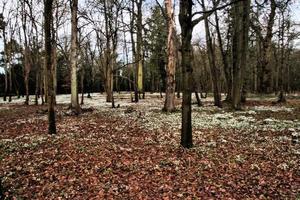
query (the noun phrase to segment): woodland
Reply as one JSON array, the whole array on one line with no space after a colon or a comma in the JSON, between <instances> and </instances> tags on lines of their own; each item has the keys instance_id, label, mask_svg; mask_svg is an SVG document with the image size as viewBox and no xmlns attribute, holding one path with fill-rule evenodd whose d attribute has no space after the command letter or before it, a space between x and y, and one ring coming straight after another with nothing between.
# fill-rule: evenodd
<instances>
[{"instance_id":1,"label":"woodland","mask_svg":"<svg viewBox=\"0 0 300 200\"><path fill-rule=\"evenodd\" d=\"M220 199L300 199L300 3L295 0L0 0L0 199Z\"/></svg>"}]
</instances>

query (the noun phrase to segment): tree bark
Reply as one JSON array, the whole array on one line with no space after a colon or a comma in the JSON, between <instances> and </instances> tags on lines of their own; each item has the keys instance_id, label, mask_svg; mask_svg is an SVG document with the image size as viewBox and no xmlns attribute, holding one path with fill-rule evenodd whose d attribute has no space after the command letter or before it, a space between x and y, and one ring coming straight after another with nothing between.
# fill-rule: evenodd
<instances>
[{"instance_id":1,"label":"tree bark","mask_svg":"<svg viewBox=\"0 0 300 200\"><path fill-rule=\"evenodd\" d=\"M85 73L84 66L82 66L81 73L81 81L80 79L81 85L81 103L79 104L83 105L84 103L84 77Z\"/></svg>"},{"instance_id":2,"label":"tree bark","mask_svg":"<svg viewBox=\"0 0 300 200\"><path fill-rule=\"evenodd\" d=\"M143 89L143 55L142 50L143 36L142 31L143 27L142 22L142 4L143 0L137 0L137 19L136 23L137 29L137 36L136 53L136 57L135 55L136 61L136 74L137 88L139 93L143 93L144 92Z\"/></svg>"},{"instance_id":3,"label":"tree bark","mask_svg":"<svg viewBox=\"0 0 300 200\"><path fill-rule=\"evenodd\" d=\"M132 56L135 60L136 63L137 59L136 54L137 56L135 42L134 37L134 33L135 15L135 0L131 0L132 7L130 8L132 9L130 17L131 17L130 24L130 32L132 47ZM137 85L138 81L138 70L137 72L138 67L136 66L135 65L134 81L133 85L134 91L134 102L136 102L136 104L139 100L138 89Z\"/></svg>"},{"instance_id":4,"label":"tree bark","mask_svg":"<svg viewBox=\"0 0 300 200\"><path fill-rule=\"evenodd\" d=\"M24 77L25 91L26 95L25 104L28 105L29 103L29 77L31 69L30 50L30 49L28 45L27 30L27 17L26 8L26 4L27 3L23 2L21 4L21 9L22 27L24 38L24 53L23 51L24 57Z\"/></svg>"},{"instance_id":5,"label":"tree bark","mask_svg":"<svg viewBox=\"0 0 300 200\"><path fill-rule=\"evenodd\" d=\"M241 109L241 102L243 82L243 76L247 62L248 41L249 23L250 4L250 0L239 2L233 5L234 18L233 31L232 52L233 60L232 58L233 70L233 78L232 107L235 109Z\"/></svg>"},{"instance_id":6,"label":"tree bark","mask_svg":"<svg viewBox=\"0 0 300 200\"><path fill-rule=\"evenodd\" d=\"M284 12L283 10L281 14L282 16L282 20L280 26L279 34L280 48L280 62L279 79L279 83L280 91L278 97L278 103L285 103L286 101L285 88L286 90L285 83L285 69L287 64L286 62L285 47L284 39L285 37L285 21ZM289 44L286 47L289 48ZM289 51L288 49L286 50Z\"/></svg>"},{"instance_id":7,"label":"tree bark","mask_svg":"<svg viewBox=\"0 0 300 200\"><path fill-rule=\"evenodd\" d=\"M78 98L78 91L77 70L77 66L78 60L77 62L78 52L78 35L77 37L78 27L77 29L78 21L77 15L78 7L78 0L71 0L71 53L70 57L71 71L71 109L77 114L81 113L80 112L80 108Z\"/></svg>"},{"instance_id":8,"label":"tree bark","mask_svg":"<svg viewBox=\"0 0 300 200\"><path fill-rule=\"evenodd\" d=\"M53 83L53 79L52 58L52 44L53 44L51 32L51 28L53 17L52 8L53 0L45 0L44 5L44 22L45 42L45 63L47 71L47 75L48 81L47 80L48 92L48 123L49 121L48 129L48 133L51 134L56 134L55 113L54 103L55 99L54 94L55 96L54 90Z\"/></svg>"},{"instance_id":9,"label":"tree bark","mask_svg":"<svg viewBox=\"0 0 300 200\"><path fill-rule=\"evenodd\" d=\"M231 102L232 92L232 78L231 67L229 66L228 55L228 49L226 50L224 49L223 42L220 30L219 23L219 18L217 10L215 13L216 29L219 46L222 58L223 65L225 77L227 89L226 101L229 102ZM228 30L227 37L229 41L230 24L228 24Z\"/></svg>"},{"instance_id":10,"label":"tree bark","mask_svg":"<svg viewBox=\"0 0 300 200\"><path fill-rule=\"evenodd\" d=\"M29 77L31 68L30 55L30 51L29 47L25 43L24 56L24 62L25 68L24 75L25 91L26 95L25 104L28 105L29 103ZM28 42L24 42L26 43ZM25 37L26 39L26 36Z\"/></svg>"},{"instance_id":11,"label":"tree bark","mask_svg":"<svg viewBox=\"0 0 300 200\"><path fill-rule=\"evenodd\" d=\"M262 35L261 30L262 28L251 23L252 27L258 36L259 41L261 44L260 52L258 60L258 64L260 72L259 74L258 72L259 78L259 92L262 93L271 93L272 91L272 70L269 61L268 53L270 50L271 41L273 36L273 28L275 20L276 10L277 6L275 0L270 0L270 14L269 14L267 23L266 32L265 36Z\"/></svg>"},{"instance_id":12,"label":"tree bark","mask_svg":"<svg viewBox=\"0 0 300 200\"><path fill-rule=\"evenodd\" d=\"M218 107L222 107L221 102L221 95L219 85L219 78L220 74L218 69L216 65L216 62L215 57L216 59L215 51L213 46L213 42L212 40L210 31L209 26L208 18L205 18L204 20L206 36L207 54L208 54L209 64L211 72L213 86L214 100L214 105ZM205 5L204 4L204 0L202 0L202 6L204 11L206 11Z\"/></svg>"},{"instance_id":13,"label":"tree bark","mask_svg":"<svg viewBox=\"0 0 300 200\"><path fill-rule=\"evenodd\" d=\"M167 15L168 34L167 43L167 47L168 61L166 71L166 90L165 101L163 110L167 112L171 112L175 110L175 77L176 57L176 47L175 43L176 35L175 23L173 7L173 1L171 0L165 0L165 4Z\"/></svg>"},{"instance_id":14,"label":"tree bark","mask_svg":"<svg viewBox=\"0 0 300 200\"><path fill-rule=\"evenodd\" d=\"M5 80L5 89L3 99L3 101L6 101L6 99L8 91L8 59L9 61L8 56L9 56L8 53L7 44L6 37L5 24L2 31L3 35L3 39L4 49L4 64Z\"/></svg>"},{"instance_id":15,"label":"tree bark","mask_svg":"<svg viewBox=\"0 0 300 200\"><path fill-rule=\"evenodd\" d=\"M193 72L191 60L192 56L192 50L191 41L193 28L192 21L192 12L193 0L180 0L180 7L179 20L182 32L181 33L182 47L181 45L182 67L182 88L183 92L182 109L182 117L181 140L181 145L186 148L190 148L193 146L192 135L191 109L191 103L192 81L192 70Z\"/></svg>"},{"instance_id":16,"label":"tree bark","mask_svg":"<svg viewBox=\"0 0 300 200\"><path fill-rule=\"evenodd\" d=\"M105 0L104 3L105 26L106 42L106 49L105 54L106 52L105 62L106 60L105 67L105 82L106 98L106 102L112 102L113 104L113 58L111 46L112 33L111 35L112 29L111 31L112 27L111 22L109 16L111 14L111 6L109 2L110 1Z\"/></svg>"}]
</instances>

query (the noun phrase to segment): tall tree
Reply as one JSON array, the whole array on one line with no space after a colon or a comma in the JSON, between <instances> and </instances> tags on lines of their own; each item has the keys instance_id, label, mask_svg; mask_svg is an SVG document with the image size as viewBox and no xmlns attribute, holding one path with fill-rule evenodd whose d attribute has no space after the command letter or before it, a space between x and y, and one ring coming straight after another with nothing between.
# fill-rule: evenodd
<instances>
[{"instance_id":1,"label":"tall tree","mask_svg":"<svg viewBox=\"0 0 300 200\"><path fill-rule=\"evenodd\" d=\"M29 77L31 69L32 62L31 57L30 48L28 39L28 34L27 30L28 26L27 27L28 19L28 14L26 9L28 5L29 9L32 5L29 1L25 0L23 1L21 1L21 17L22 27L24 39L24 49L23 53L24 59L24 79L26 96L25 103L27 106L29 103Z\"/></svg>"},{"instance_id":2,"label":"tall tree","mask_svg":"<svg viewBox=\"0 0 300 200\"><path fill-rule=\"evenodd\" d=\"M276 11L277 5L275 0L267 0L265 2L264 1L265 5L269 5L265 3L270 3L270 11L267 18L266 30L264 34L263 32L264 28L260 22L259 23L259 16L257 16L258 18L252 18L251 21L251 25L252 29L256 32L258 41L260 46L259 50L258 63L259 87L258 89L260 93L268 93L272 92L272 70L269 59L268 54L270 50L272 38L273 36L273 28L275 20ZM262 5L264 4L260 5L258 1L257 4L257 9L261 9Z\"/></svg>"},{"instance_id":3,"label":"tall tree","mask_svg":"<svg viewBox=\"0 0 300 200\"><path fill-rule=\"evenodd\" d=\"M182 111L182 118L181 141L181 145L186 148L190 148L193 146L192 135L191 109L191 93L193 89L193 84L192 71L193 73L192 64L192 47L191 42L193 29L198 23L206 18L211 15L218 5L220 0L217 1L212 10L205 12L198 12L192 13L192 8L194 4L192 0L180 0L180 7L179 20L181 28L181 54L182 60L181 58L182 72L182 88L183 92ZM201 16L193 20L192 18L200 13Z\"/></svg>"},{"instance_id":4,"label":"tall tree","mask_svg":"<svg viewBox=\"0 0 300 200\"><path fill-rule=\"evenodd\" d=\"M207 18L204 19L206 38L207 52L208 56L209 64L211 72L213 86L214 100L214 105L219 107L223 106L221 104L221 94L219 85L220 85L219 81L220 73L216 63L216 58L214 46L213 41L211 34L209 23L209 19ZM202 0L202 6L204 13L206 10L205 4L204 0Z\"/></svg>"},{"instance_id":5,"label":"tall tree","mask_svg":"<svg viewBox=\"0 0 300 200\"><path fill-rule=\"evenodd\" d=\"M226 83L226 94L227 92L226 99L224 99L228 102L231 102L232 98L232 71L231 67L229 63L229 58L230 40L231 22L228 20L226 38L227 44L227 48L225 48L224 41L222 37L221 31L220 28L220 20L218 15L218 11L216 11L215 14L215 19L216 27L215 25L218 40L218 44L220 51L222 59L223 66Z\"/></svg>"},{"instance_id":6,"label":"tall tree","mask_svg":"<svg viewBox=\"0 0 300 200\"><path fill-rule=\"evenodd\" d=\"M48 88L48 123L49 121L48 129L48 133L51 134L56 134L55 113L55 107L54 109L55 103L55 96L53 84L53 79L52 58L52 49L53 39L51 27L53 18L52 8L53 2L53 0L45 0L44 3L44 22L45 42L45 63L47 71L47 75L48 81L47 80Z\"/></svg>"},{"instance_id":7,"label":"tall tree","mask_svg":"<svg viewBox=\"0 0 300 200\"><path fill-rule=\"evenodd\" d=\"M232 49L233 81L232 104L233 109L240 109L241 105L241 101L244 73L247 62L248 42L249 22L250 4L250 0L246 0L235 3L233 6L233 28Z\"/></svg>"},{"instance_id":8,"label":"tall tree","mask_svg":"<svg viewBox=\"0 0 300 200\"><path fill-rule=\"evenodd\" d=\"M137 6L137 14L136 25L137 29L136 34L136 52L135 56L136 68L136 83L139 94L144 92L143 81L143 48L142 50L143 42L143 34L142 7L143 0L136 0Z\"/></svg>"},{"instance_id":9,"label":"tall tree","mask_svg":"<svg viewBox=\"0 0 300 200\"><path fill-rule=\"evenodd\" d=\"M78 27L77 29L78 23L77 13L78 11L78 0L70 0L71 12L71 53L70 57L71 71L71 108L76 114L80 113L80 109L78 97L77 73L78 55Z\"/></svg>"},{"instance_id":10,"label":"tall tree","mask_svg":"<svg viewBox=\"0 0 300 200\"><path fill-rule=\"evenodd\" d=\"M105 55L106 53L105 60L105 79L105 90L107 94L106 101L109 102L113 102L113 64L114 64L112 52L112 47L111 43L112 39L112 24L111 20L112 12L112 4L110 1L104 0L104 8L105 28L106 46Z\"/></svg>"},{"instance_id":11,"label":"tall tree","mask_svg":"<svg viewBox=\"0 0 300 200\"><path fill-rule=\"evenodd\" d=\"M181 27L181 38L182 42L181 51L182 58L181 62L182 68L183 99L182 104L182 119L181 140L181 144L183 147L190 148L193 146L192 135L191 111L191 103L192 81L192 67L191 62L192 54L192 48L191 43L193 27L192 18L192 12L193 0L180 0L180 9L179 20Z\"/></svg>"},{"instance_id":12,"label":"tall tree","mask_svg":"<svg viewBox=\"0 0 300 200\"><path fill-rule=\"evenodd\" d=\"M175 79L176 59L176 55L177 51L175 43L176 37L176 32L174 14L173 5L173 1L171 0L165 0L165 5L167 16L168 37L167 42L167 47L168 61L166 69L166 93L164 106L163 110L168 111L166 112L171 112L175 110Z\"/></svg>"},{"instance_id":13,"label":"tall tree","mask_svg":"<svg viewBox=\"0 0 300 200\"><path fill-rule=\"evenodd\" d=\"M2 36L4 49L3 53L4 67L5 79L5 83L4 81L5 86L3 98L3 101L7 101L6 100L8 89L8 62L7 47L6 30L6 25L7 23L5 22L3 14L1 12L0 19L0 29L2 32ZM3 7L5 7L4 5ZM4 11L4 8L3 9Z\"/></svg>"}]
</instances>

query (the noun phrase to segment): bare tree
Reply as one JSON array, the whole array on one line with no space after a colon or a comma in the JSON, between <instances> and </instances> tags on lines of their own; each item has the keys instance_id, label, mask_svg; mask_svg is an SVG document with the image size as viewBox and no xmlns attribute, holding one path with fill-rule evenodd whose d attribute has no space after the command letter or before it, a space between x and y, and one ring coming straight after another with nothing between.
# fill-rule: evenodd
<instances>
[{"instance_id":1,"label":"bare tree","mask_svg":"<svg viewBox=\"0 0 300 200\"><path fill-rule=\"evenodd\" d=\"M77 114L81 113L80 112L80 107L78 99L77 73L78 55L78 27L77 29L78 23L78 19L77 15L78 9L78 0L70 0L71 12L71 39L71 53L70 57L71 71L71 109Z\"/></svg>"},{"instance_id":2,"label":"bare tree","mask_svg":"<svg viewBox=\"0 0 300 200\"><path fill-rule=\"evenodd\" d=\"M173 6L173 1L171 0L165 0L165 5L167 16L168 33L167 46L168 61L166 69L167 74L166 79L166 93L164 106L163 110L168 111L166 112L171 112L175 110L175 79L176 59L176 55L177 51L175 42L176 38L176 31Z\"/></svg>"},{"instance_id":3,"label":"bare tree","mask_svg":"<svg viewBox=\"0 0 300 200\"><path fill-rule=\"evenodd\" d=\"M51 27L53 18L53 13L52 8L53 4L53 0L45 0L44 5L44 22L45 42L45 63L47 70L47 74L48 82L47 80L48 88L48 122L49 124L48 129L48 133L51 134L56 134L55 112L54 103L55 105L55 96L53 84L53 79L52 58L52 51L53 39Z\"/></svg>"},{"instance_id":4,"label":"bare tree","mask_svg":"<svg viewBox=\"0 0 300 200\"><path fill-rule=\"evenodd\" d=\"M269 60L268 53L270 50L271 43L273 35L273 28L275 20L276 10L277 6L275 0L268 0L264 3L270 2L270 12L268 15L268 17L265 34L263 32L264 28L260 23L258 18L252 18L250 22L252 28L255 32L257 34L257 38L260 46L259 51L258 62L258 66L259 84L259 92L263 92L268 93L272 92L272 69L269 63ZM257 2L258 9L264 5L261 5Z\"/></svg>"},{"instance_id":5,"label":"bare tree","mask_svg":"<svg viewBox=\"0 0 300 200\"><path fill-rule=\"evenodd\" d=\"M179 20L181 28L181 42L182 40L181 49L181 53L182 61L181 59L182 71L183 96L182 107L182 118L181 141L181 145L186 148L190 148L193 146L192 137L191 109L191 93L193 89L193 85L192 74L193 71L192 66L192 47L191 42L193 29L198 23L206 18L213 13L216 9L220 1L218 0L212 9L213 10L202 12L192 12L192 8L194 4L192 0L180 0L180 7ZM193 20L193 17L200 14L201 16Z\"/></svg>"},{"instance_id":6,"label":"bare tree","mask_svg":"<svg viewBox=\"0 0 300 200\"><path fill-rule=\"evenodd\" d=\"M211 73L213 86L214 100L214 105L219 107L223 106L221 104L221 94L219 86L220 85L219 81L220 73L216 63L216 58L215 51L213 43L213 40L211 35L209 23L209 19L207 18L204 19L206 38L207 52ZM204 0L202 0L202 5L203 11L206 11L205 3Z\"/></svg>"},{"instance_id":7,"label":"bare tree","mask_svg":"<svg viewBox=\"0 0 300 200\"><path fill-rule=\"evenodd\" d=\"M232 104L233 109L241 109L241 101L243 82L245 68L247 64L248 40L249 24L250 2L250 0L247 0L238 2L233 5L233 28L232 49L233 81Z\"/></svg>"}]
</instances>

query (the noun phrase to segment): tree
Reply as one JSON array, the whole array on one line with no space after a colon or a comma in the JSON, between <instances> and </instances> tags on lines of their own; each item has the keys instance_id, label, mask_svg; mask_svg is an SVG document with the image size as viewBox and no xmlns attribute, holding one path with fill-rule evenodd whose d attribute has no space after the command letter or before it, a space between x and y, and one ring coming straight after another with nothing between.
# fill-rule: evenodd
<instances>
[{"instance_id":1,"label":"tree","mask_svg":"<svg viewBox=\"0 0 300 200\"><path fill-rule=\"evenodd\" d=\"M164 106L163 110L168 111L166 112L171 112L175 110L175 77L176 59L176 55L177 51L175 43L176 37L176 32L174 15L173 6L173 1L171 0L165 0L165 5L167 16L168 37L167 42L167 47L168 61L166 69L166 93Z\"/></svg>"},{"instance_id":2,"label":"tree","mask_svg":"<svg viewBox=\"0 0 300 200\"><path fill-rule=\"evenodd\" d=\"M71 10L71 53L70 57L71 71L71 109L77 114L81 113L80 112L80 108L78 99L77 72L77 66L78 60L77 62L78 56L78 27L77 29L78 23L77 13L78 11L78 0L70 0Z\"/></svg>"},{"instance_id":3,"label":"tree","mask_svg":"<svg viewBox=\"0 0 300 200\"><path fill-rule=\"evenodd\" d=\"M277 6L275 0L268 0L264 3L270 2L270 12L268 16L268 20L267 21L265 35L263 32L264 28L259 21L259 15L258 18L252 18L250 22L251 22L251 26L257 35L258 43L258 45L260 45L259 51L258 62L258 68L259 90L260 93L268 93L272 92L272 71L271 67L269 63L268 52L270 51L271 43L273 35L273 28L275 20L276 10ZM261 9L262 5L256 5L259 7L256 9Z\"/></svg>"},{"instance_id":4,"label":"tree","mask_svg":"<svg viewBox=\"0 0 300 200\"><path fill-rule=\"evenodd\" d=\"M233 18L232 51L233 81L232 104L233 109L241 109L241 101L243 82L245 68L247 64L248 40L249 24L250 2L250 0L247 0L238 2L233 5Z\"/></svg>"},{"instance_id":5,"label":"tree","mask_svg":"<svg viewBox=\"0 0 300 200\"><path fill-rule=\"evenodd\" d=\"M193 28L192 17L192 8L193 4L192 0L180 0L180 9L179 20L182 31L181 36L182 44L181 48L182 58L182 76L183 90L182 113L182 118L181 141L181 145L186 148L190 148L193 146L192 137L191 111L191 103L192 81L192 74L191 55L192 57L191 50L192 52L191 41Z\"/></svg>"},{"instance_id":6,"label":"tree","mask_svg":"<svg viewBox=\"0 0 300 200\"><path fill-rule=\"evenodd\" d=\"M26 96L25 103L27 106L29 103L29 77L32 65L31 53L28 39L29 40L27 31L28 25L27 27L28 19L27 21L28 14L26 8L27 7L31 8L31 5L29 1L25 0L26 1L21 1L21 17L22 27L24 39L24 49L23 53L24 59L24 79Z\"/></svg>"},{"instance_id":7,"label":"tree","mask_svg":"<svg viewBox=\"0 0 300 200\"><path fill-rule=\"evenodd\" d=\"M52 51L53 39L51 27L53 18L52 8L53 2L53 0L45 0L44 5L44 22L45 42L45 63L47 71L47 75L48 81L47 80L48 88L48 133L51 134L56 134L55 113L55 107L54 109L55 103L55 96L53 83L53 79L52 58Z\"/></svg>"},{"instance_id":8,"label":"tree","mask_svg":"<svg viewBox=\"0 0 300 200\"><path fill-rule=\"evenodd\" d=\"M223 106L221 104L221 94L219 85L220 85L219 81L220 73L216 63L216 59L215 51L213 43L209 25L209 20L210 19L206 18L204 20L206 36L206 41L208 58L211 72L213 86L214 100L214 105L219 107ZM206 11L205 3L204 0L202 0L202 5L203 11Z\"/></svg>"},{"instance_id":9,"label":"tree","mask_svg":"<svg viewBox=\"0 0 300 200\"><path fill-rule=\"evenodd\" d=\"M194 4L192 0L180 0L180 7L179 20L181 28L181 54L182 76L182 88L183 92L182 111L182 118L181 141L181 145L186 148L190 148L193 146L192 137L191 109L191 93L193 89L193 85L192 74L193 70L191 60L192 62L192 44L191 46L192 33L195 25L206 18L211 15L218 5L220 1L218 0L214 6L211 11L202 12L198 12L192 13L192 8ZM199 14L203 15L193 20L192 18Z\"/></svg>"},{"instance_id":10,"label":"tree","mask_svg":"<svg viewBox=\"0 0 300 200\"><path fill-rule=\"evenodd\" d=\"M142 14L142 6L143 0L137 0L137 18L136 22L137 30L137 34L136 53L135 57L136 67L136 73L137 79L136 77L137 82L137 86L139 93L144 93L143 80L143 51L142 47L143 43L143 33Z\"/></svg>"},{"instance_id":11,"label":"tree","mask_svg":"<svg viewBox=\"0 0 300 200\"><path fill-rule=\"evenodd\" d=\"M230 40L231 24L230 20L227 20L227 32L226 34L227 48L225 48L224 42L222 38L221 30L220 29L220 25L219 21L220 21L218 14L218 11L216 11L215 14L215 19L216 27L215 25L218 41L218 43L221 54L223 66L227 89L226 92L227 93L225 101L226 100L227 102L231 102L232 98L232 68L229 63L229 58L230 44Z\"/></svg>"},{"instance_id":12,"label":"tree","mask_svg":"<svg viewBox=\"0 0 300 200\"><path fill-rule=\"evenodd\" d=\"M6 100L8 89L8 63L7 48L6 31L6 23L4 19L3 15L1 12L0 19L0 30L2 30L2 35L4 48L3 57L4 65L5 81L5 87L4 92L3 101L7 101Z\"/></svg>"}]
</instances>

